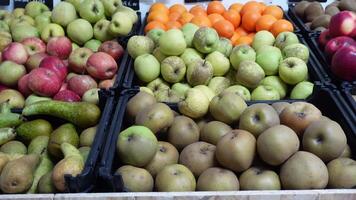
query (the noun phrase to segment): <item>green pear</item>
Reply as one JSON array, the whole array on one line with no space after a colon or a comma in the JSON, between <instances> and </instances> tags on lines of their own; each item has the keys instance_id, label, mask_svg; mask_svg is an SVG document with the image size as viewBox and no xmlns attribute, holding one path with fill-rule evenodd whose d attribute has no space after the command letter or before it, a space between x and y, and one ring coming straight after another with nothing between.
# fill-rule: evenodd
<instances>
[{"instance_id":1,"label":"green pear","mask_svg":"<svg viewBox=\"0 0 356 200\"><path fill-rule=\"evenodd\" d=\"M30 17L34 18L39 15L46 11L49 11L49 9L45 4L38 1L32 1L28 3L27 3L25 7L25 14L30 16Z\"/></svg>"},{"instance_id":2,"label":"green pear","mask_svg":"<svg viewBox=\"0 0 356 200\"><path fill-rule=\"evenodd\" d=\"M47 149L49 141L49 136L38 136L32 140L28 146L28 154L37 154L41 156L43 155L47 155Z\"/></svg>"},{"instance_id":3,"label":"green pear","mask_svg":"<svg viewBox=\"0 0 356 200\"><path fill-rule=\"evenodd\" d=\"M59 127L52 132L49 143L48 148L49 153L57 158L62 156L61 149L61 144L66 143L68 143L76 147L79 145L79 137L74 125L69 123L68 123Z\"/></svg>"},{"instance_id":4,"label":"green pear","mask_svg":"<svg viewBox=\"0 0 356 200\"><path fill-rule=\"evenodd\" d=\"M191 47L193 46L192 42L194 37L195 32L200 28L198 26L192 23L186 23L181 29L183 33L187 46L187 47Z\"/></svg>"},{"instance_id":5,"label":"green pear","mask_svg":"<svg viewBox=\"0 0 356 200\"><path fill-rule=\"evenodd\" d=\"M1 146L0 151L7 154L19 154L26 155L27 153L27 148L22 142L18 141L14 140L16 141L10 141L6 143Z\"/></svg>"},{"instance_id":6,"label":"green pear","mask_svg":"<svg viewBox=\"0 0 356 200\"><path fill-rule=\"evenodd\" d=\"M38 136L50 136L53 130L51 125L48 121L41 119L35 119L37 120L30 121L23 123L19 126L16 129L17 135L22 141L29 142Z\"/></svg>"},{"instance_id":7,"label":"green pear","mask_svg":"<svg viewBox=\"0 0 356 200\"><path fill-rule=\"evenodd\" d=\"M68 24L76 19L77 19L76 9L75 8L71 3L65 2L60 2L53 9L51 18L52 22L60 25L64 27L66 27Z\"/></svg>"},{"instance_id":8,"label":"green pear","mask_svg":"<svg viewBox=\"0 0 356 200\"><path fill-rule=\"evenodd\" d=\"M49 172L51 172L53 168L53 164L51 160L46 156L48 155L45 155L41 157L41 160L39 164L34 173L34 178L32 184L30 188L27 192L27 194L32 194L36 193L38 186L38 184L42 176L43 176Z\"/></svg>"},{"instance_id":9,"label":"green pear","mask_svg":"<svg viewBox=\"0 0 356 200\"><path fill-rule=\"evenodd\" d=\"M89 147L92 146L97 130L97 126L93 127L91 127L84 130L82 132L80 136L80 145L78 145L82 147L85 146Z\"/></svg>"},{"instance_id":10,"label":"green pear","mask_svg":"<svg viewBox=\"0 0 356 200\"><path fill-rule=\"evenodd\" d=\"M52 171L49 172L41 177L38 183L37 189L38 193L55 193L56 191L56 190L53 184L52 177Z\"/></svg>"},{"instance_id":11,"label":"green pear","mask_svg":"<svg viewBox=\"0 0 356 200\"><path fill-rule=\"evenodd\" d=\"M89 155L91 148L86 146L85 147L81 147L77 150L79 150L82 157L85 163Z\"/></svg>"},{"instance_id":12,"label":"green pear","mask_svg":"<svg viewBox=\"0 0 356 200\"><path fill-rule=\"evenodd\" d=\"M182 31L178 29L172 29L162 34L162 35L159 40L160 51L164 54L170 56L178 56L182 54L185 50L187 46L184 36Z\"/></svg>"}]
</instances>

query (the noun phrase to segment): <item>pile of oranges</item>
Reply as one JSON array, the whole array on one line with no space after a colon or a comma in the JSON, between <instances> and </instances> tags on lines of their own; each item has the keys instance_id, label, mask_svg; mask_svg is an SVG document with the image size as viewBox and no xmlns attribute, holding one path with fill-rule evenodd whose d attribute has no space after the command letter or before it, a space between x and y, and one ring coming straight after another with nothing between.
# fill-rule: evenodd
<instances>
[{"instance_id":1,"label":"pile of oranges","mask_svg":"<svg viewBox=\"0 0 356 200\"><path fill-rule=\"evenodd\" d=\"M275 36L282 32L287 31L293 32L293 24L287 20L283 19L283 11L280 7L273 5L266 5L262 2L250 1L245 4L236 3L232 4L227 10L220 1L213 1L208 4L206 9L200 5L196 5L189 10L182 4L176 4L168 8L162 3L155 3L150 8L145 29L146 33L153 29L160 29L167 30L175 28L180 28L187 23L192 23L197 25L200 27L211 27L215 29L221 37L229 38L233 45L248 44L252 43L255 33L261 30L266 30L271 32Z\"/></svg>"}]
</instances>

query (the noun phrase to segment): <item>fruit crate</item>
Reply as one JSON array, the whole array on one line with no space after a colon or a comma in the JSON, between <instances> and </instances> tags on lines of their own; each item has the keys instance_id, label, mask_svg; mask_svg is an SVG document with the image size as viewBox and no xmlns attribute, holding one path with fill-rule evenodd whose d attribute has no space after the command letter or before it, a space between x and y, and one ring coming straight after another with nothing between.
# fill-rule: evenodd
<instances>
[{"instance_id":1,"label":"fruit crate","mask_svg":"<svg viewBox=\"0 0 356 200\"><path fill-rule=\"evenodd\" d=\"M355 100L353 96L355 96L356 94L356 81L355 81L351 83L345 82L343 82L341 86L342 87L341 92L347 103L347 107L349 111L354 117L354 123L356 120L356 98Z\"/></svg>"},{"instance_id":2,"label":"fruit crate","mask_svg":"<svg viewBox=\"0 0 356 200\"><path fill-rule=\"evenodd\" d=\"M113 123L110 128L106 143L101 160L99 164L99 180L106 184L101 185L104 189L100 192L126 192L123 183L121 176L114 174L116 169L121 166L119 159L116 153L116 143L119 133L123 130L132 125L125 116L125 112L127 104L130 98L137 94L138 90L134 89L132 90L127 90L122 92L122 97L117 104L117 108L112 119ZM326 86L319 84L314 91L311 97L306 100L304 100L318 107L323 114L333 120L337 121L343 129L346 135L353 154L356 155L356 128L353 120L349 113L345 110L346 102L340 97L340 93L336 90L334 91ZM271 104L277 101L250 101L246 103L249 105L257 103L266 103ZM177 111L177 104L168 104L172 109ZM277 102L295 102L301 100L281 100ZM219 196L223 194L223 192L219 192Z\"/></svg>"},{"instance_id":3,"label":"fruit crate","mask_svg":"<svg viewBox=\"0 0 356 200\"><path fill-rule=\"evenodd\" d=\"M320 31L316 31L312 30L308 27L305 24L301 18L297 16L295 12L294 13L294 8L296 4L297 3L290 3L289 5L288 12L287 12L290 17L291 21L297 26L301 33L305 35L309 35L311 33L317 33Z\"/></svg>"}]
</instances>

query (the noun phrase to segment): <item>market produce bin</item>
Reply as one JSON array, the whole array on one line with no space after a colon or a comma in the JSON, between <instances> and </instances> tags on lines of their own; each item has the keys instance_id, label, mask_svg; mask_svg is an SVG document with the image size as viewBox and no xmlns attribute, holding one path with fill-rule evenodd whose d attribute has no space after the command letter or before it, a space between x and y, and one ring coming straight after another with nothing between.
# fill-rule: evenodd
<instances>
[{"instance_id":1,"label":"market produce bin","mask_svg":"<svg viewBox=\"0 0 356 200\"><path fill-rule=\"evenodd\" d=\"M311 33L317 33L318 31L311 30L309 27L307 27L301 18L297 16L294 10L296 3L291 3L290 2L289 7L287 12L289 16L293 23L297 26L300 31L301 34L306 35L307 35Z\"/></svg>"},{"instance_id":2,"label":"market produce bin","mask_svg":"<svg viewBox=\"0 0 356 200\"><path fill-rule=\"evenodd\" d=\"M347 108L354 118L354 120L352 121L356 122L356 97L355 99L356 91L356 81L355 81L351 83L347 82L343 82L341 86L342 87L341 92L347 103Z\"/></svg>"},{"instance_id":3,"label":"market produce bin","mask_svg":"<svg viewBox=\"0 0 356 200\"><path fill-rule=\"evenodd\" d=\"M137 94L138 90L127 90L122 92L122 97L117 104L115 112L112 120L113 122L108 135L103 153L102 158L99 164L99 180L103 182L102 186L100 191L107 192L125 192L126 190L123 185L122 179L120 175L114 174L116 170L122 165L116 153L116 144L119 133L131 125L128 121L128 119L125 115L126 106L130 98ZM322 113L322 114L339 123L346 135L353 154L356 155L356 131L355 122L350 115L345 109L346 104L344 100L340 98L340 94L337 90L331 89L327 86L317 84L312 96L306 100L302 100L302 101L306 101L316 106ZM247 104L249 105L257 103L266 103L271 104L277 102L292 102L301 101L301 100L281 100L279 101L248 101ZM172 109L177 111L177 104L168 104Z\"/></svg>"}]
</instances>

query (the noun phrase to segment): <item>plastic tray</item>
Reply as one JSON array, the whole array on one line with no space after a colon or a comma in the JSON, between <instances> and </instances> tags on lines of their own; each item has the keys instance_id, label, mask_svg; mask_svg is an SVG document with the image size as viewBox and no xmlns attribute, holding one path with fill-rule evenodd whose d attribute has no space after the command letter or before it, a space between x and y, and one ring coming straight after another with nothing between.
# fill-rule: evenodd
<instances>
[{"instance_id":1,"label":"plastic tray","mask_svg":"<svg viewBox=\"0 0 356 200\"><path fill-rule=\"evenodd\" d=\"M347 107L349 110L351 114L354 118L354 122L356 122L356 102L354 98L351 96L356 95L356 81L355 81L352 83L345 82L340 86L342 87L341 92L347 103Z\"/></svg>"},{"instance_id":2,"label":"plastic tray","mask_svg":"<svg viewBox=\"0 0 356 200\"><path fill-rule=\"evenodd\" d=\"M102 192L125 192L122 179L120 175L115 175L114 173L121 164L116 153L116 142L120 132L131 125L125 117L125 111L128 100L137 93L137 90L128 90L122 92L122 97L119 101L113 119L113 125L110 130L106 143L101 161L99 165L99 178L103 183ZM346 103L340 96L339 92L323 86L318 86L313 95L308 99L306 101L313 104L321 110L324 115L338 122L343 129L347 137L350 146L354 155L356 155L356 129L355 124L348 112L344 110ZM249 101L249 105L262 102L270 104L277 101ZM294 102L299 100L281 100L277 102ZM177 106L173 107L174 110Z\"/></svg>"}]
</instances>

